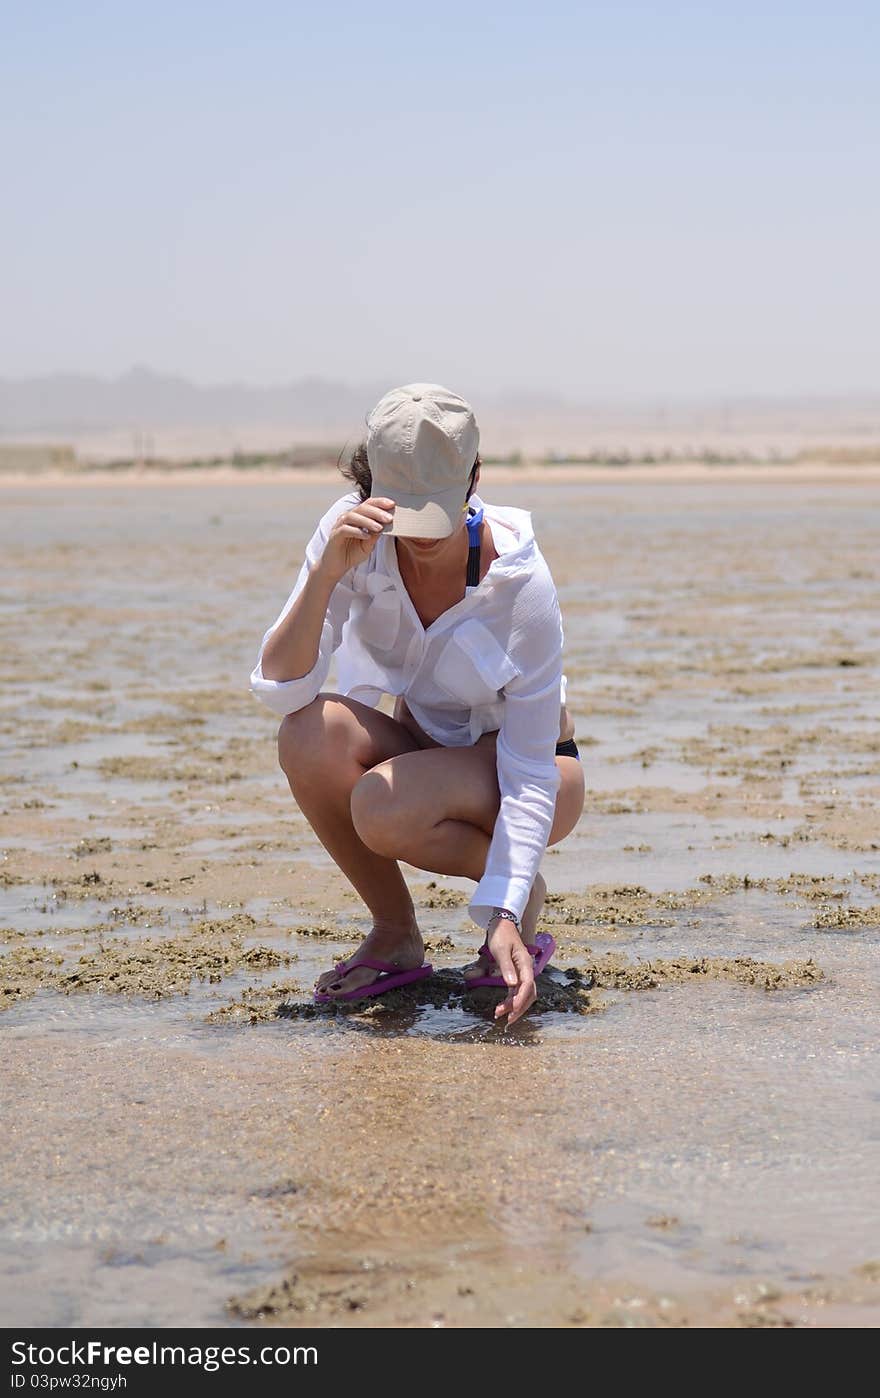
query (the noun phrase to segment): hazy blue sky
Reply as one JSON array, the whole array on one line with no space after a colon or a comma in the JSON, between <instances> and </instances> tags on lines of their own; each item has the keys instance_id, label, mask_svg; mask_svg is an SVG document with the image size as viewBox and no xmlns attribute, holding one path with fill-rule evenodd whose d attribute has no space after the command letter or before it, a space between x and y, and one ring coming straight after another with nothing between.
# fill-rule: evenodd
<instances>
[{"instance_id":1,"label":"hazy blue sky","mask_svg":"<svg viewBox=\"0 0 880 1398\"><path fill-rule=\"evenodd\" d=\"M880 357L879 7L873 2L761 3L457 3L222 3L46 3L30 0L5 9L0 57L4 193L0 237L0 374L18 375L62 369L115 374L137 361L206 381L233 377L261 383L310 374L358 380L440 380L468 392L513 386L582 396L655 393L840 392L877 388Z\"/></svg>"}]
</instances>

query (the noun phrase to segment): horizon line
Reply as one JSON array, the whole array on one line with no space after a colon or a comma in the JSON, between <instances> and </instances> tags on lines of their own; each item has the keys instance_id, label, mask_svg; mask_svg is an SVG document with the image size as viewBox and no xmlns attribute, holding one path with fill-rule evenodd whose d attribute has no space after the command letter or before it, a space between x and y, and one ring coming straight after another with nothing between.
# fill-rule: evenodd
<instances>
[{"instance_id":1,"label":"horizon line","mask_svg":"<svg viewBox=\"0 0 880 1398\"><path fill-rule=\"evenodd\" d=\"M500 388L475 390L488 400L505 400L514 396L529 400L545 400L564 407L578 408L604 404L714 403L771 402L843 402L880 400L880 387L852 387L846 390L810 388L787 390L742 389L690 391L683 389L608 391L576 397L569 392L511 384ZM392 376L372 376L368 379L350 379L318 372L312 372L284 379L257 381L235 378L203 380L175 370L157 369L140 361L114 374L61 368L44 371L0 375L0 382L12 387L56 380L80 380L112 386L135 380L174 383L197 391L242 390L253 392L276 392L298 387L318 387L349 392L374 391L379 384L396 383Z\"/></svg>"}]
</instances>

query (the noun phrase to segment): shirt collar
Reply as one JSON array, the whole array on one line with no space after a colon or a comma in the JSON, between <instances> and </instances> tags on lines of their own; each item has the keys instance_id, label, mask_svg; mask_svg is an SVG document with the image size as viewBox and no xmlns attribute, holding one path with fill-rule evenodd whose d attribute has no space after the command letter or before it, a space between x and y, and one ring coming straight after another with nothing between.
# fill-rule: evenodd
<instances>
[{"instance_id":1,"label":"shirt collar","mask_svg":"<svg viewBox=\"0 0 880 1398\"><path fill-rule=\"evenodd\" d=\"M489 505L477 495L471 495L471 502L478 508L482 506L485 518L489 524L498 558L492 563L489 576L510 575L526 570L530 566L534 556L535 541L530 512L520 509Z\"/></svg>"}]
</instances>

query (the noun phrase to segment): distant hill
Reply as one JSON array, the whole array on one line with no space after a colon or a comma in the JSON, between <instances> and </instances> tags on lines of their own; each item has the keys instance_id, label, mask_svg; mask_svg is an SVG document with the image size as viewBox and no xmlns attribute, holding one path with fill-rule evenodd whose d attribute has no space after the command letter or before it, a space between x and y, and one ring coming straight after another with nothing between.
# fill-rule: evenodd
<instances>
[{"instance_id":1,"label":"distant hill","mask_svg":"<svg viewBox=\"0 0 880 1398\"><path fill-rule=\"evenodd\" d=\"M111 456L143 453L170 456L262 444L273 449L292 442L352 443L361 436L365 414L391 385L387 380L354 384L315 377L264 387L235 382L205 385L137 366L115 379L66 373L0 381L0 442L51 440L72 443L83 455ZM454 385L475 403L485 452L516 450L567 451L626 444L681 448L746 440L761 451L771 448L802 449L817 443L875 443L880 441L880 396L779 398L733 397L722 399L644 399L576 402L538 392L515 390L493 394L474 392L468 384Z\"/></svg>"},{"instance_id":2,"label":"distant hill","mask_svg":"<svg viewBox=\"0 0 880 1398\"><path fill-rule=\"evenodd\" d=\"M137 366L117 378L107 379L89 375L59 374L15 380L0 378L0 432L67 431L106 428L237 425L243 423L270 423L343 431L363 415L391 385L385 380L357 385L315 377L267 387L231 382L207 386ZM510 391L500 394L470 394L477 408L493 416L511 413L523 418L591 419L610 423L625 420L642 425L662 421L718 426L725 419L761 419L779 428L796 422L802 426L812 419L875 426L880 418L880 397L790 399L749 397L712 400L634 400L630 402L575 402L551 395L522 391Z\"/></svg>"},{"instance_id":3,"label":"distant hill","mask_svg":"<svg viewBox=\"0 0 880 1398\"><path fill-rule=\"evenodd\" d=\"M385 392L385 383L365 388L314 378L268 388L235 383L201 386L182 378L138 367L112 380L87 375L63 374L17 380L0 379L0 432L15 433L42 431L73 433L97 429L142 427L152 429L183 426L220 426L244 423L274 423L332 432L343 430Z\"/></svg>"}]
</instances>

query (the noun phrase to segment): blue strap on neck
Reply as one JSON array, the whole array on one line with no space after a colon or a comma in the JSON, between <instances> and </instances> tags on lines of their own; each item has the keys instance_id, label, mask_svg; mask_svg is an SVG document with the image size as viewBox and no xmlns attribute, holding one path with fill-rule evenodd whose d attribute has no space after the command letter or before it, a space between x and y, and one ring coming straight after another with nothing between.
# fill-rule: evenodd
<instances>
[{"instance_id":1,"label":"blue strap on neck","mask_svg":"<svg viewBox=\"0 0 880 1398\"><path fill-rule=\"evenodd\" d=\"M481 529L483 517L483 509L481 505L478 509L472 509L467 516L466 523L468 533L469 547L466 575L466 592L479 585L480 577L481 535Z\"/></svg>"},{"instance_id":2,"label":"blue strap on neck","mask_svg":"<svg viewBox=\"0 0 880 1398\"><path fill-rule=\"evenodd\" d=\"M483 507L481 506L477 509L472 509L467 516L466 524L468 533L470 548L479 548L481 540L481 528L483 520Z\"/></svg>"}]
</instances>

